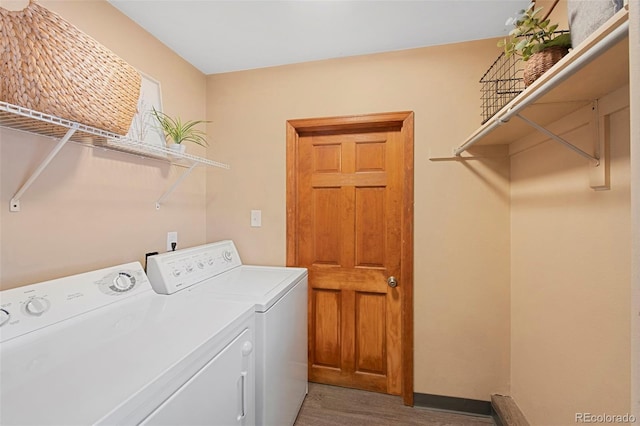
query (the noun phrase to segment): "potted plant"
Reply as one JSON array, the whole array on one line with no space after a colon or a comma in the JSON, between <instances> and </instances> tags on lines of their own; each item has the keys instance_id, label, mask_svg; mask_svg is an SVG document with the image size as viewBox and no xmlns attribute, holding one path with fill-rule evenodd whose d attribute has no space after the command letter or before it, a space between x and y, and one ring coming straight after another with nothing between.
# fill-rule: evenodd
<instances>
[{"instance_id":1,"label":"potted plant","mask_svg":"<svg viewBox=\"0 0 640 426\"><path fill-rule=\"evenodd\" d=\"M197 120L183 122L179 117L173 118L164 113L153 108L152 113L159 123L167 141L172 143L169 148L181 153L185 153L185 146L182 142L191 142L204 147L208 145L205 132L194 127L202 123L208 123L211 121Z\"/></svg>"},{"instance_id":2,"label":"potted plant","mask_svg":"<svg viewBox=\"0 0 640 426\"><path fill-rule=\"evenodd\" d=\"M569 33L556 34L558 24L551 24L549 19L540 18L539 14L542 9L534 9L536 3L531 3L528 8L520 11L516 17L510 17L505 24L515 26L509 33L509 37L498 42L498 46L503 48L507 56L515 54L521 56L525 62L524 71L524 82L527 87L563 57L571 46L571 38Z\"/></svg>"}]
</instances>

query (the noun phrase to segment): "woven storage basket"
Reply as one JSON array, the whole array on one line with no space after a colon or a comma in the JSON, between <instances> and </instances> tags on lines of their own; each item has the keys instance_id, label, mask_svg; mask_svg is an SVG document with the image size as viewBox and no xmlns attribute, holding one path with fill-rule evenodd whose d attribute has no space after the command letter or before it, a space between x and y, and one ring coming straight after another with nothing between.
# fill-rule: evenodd
<instances>
[{"instance_id":1,"label":"woven storage basket","mask_svg":"<svg viewBox=\"0 0 640 426\"><path fill-rule=\"evenodd\" d=\"M561 46L552 46L532 55L525 63L523 75L525 86L529 86L563 57L568 53L568 48Z\"/></svg>"},{"instance_id":2,"label":"woven storage basket","mask_svg":"<svg viewBox=\"0 0 640 426\"><path fill-rule=\"evenodd\" d=\"M0 7L0 100L122 135L127 133L136 110L142 78L135 69L99 43L57 15L31 0L25 9L18 11L10 11Z\"/></svg>"}]
</instances>

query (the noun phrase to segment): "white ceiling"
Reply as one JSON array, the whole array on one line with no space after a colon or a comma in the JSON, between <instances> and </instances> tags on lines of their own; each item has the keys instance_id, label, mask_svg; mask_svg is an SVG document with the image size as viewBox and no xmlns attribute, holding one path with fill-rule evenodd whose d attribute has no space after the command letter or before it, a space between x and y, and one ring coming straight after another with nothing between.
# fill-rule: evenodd
<instances>
[{"instance_id":1,"label":"white ceiling","mask_svg":"<svg viewBox=\"0 0 640 426\"><path fill-rule=\"evenodd\" d=\"M501 36L511 29L505 25L506 19L525 7L530 0L290 0L267 0L257 1L235 0L109 0L109 2L205 74L212 74L318 60L414 48Z\"/></svg>"}]
</instances>

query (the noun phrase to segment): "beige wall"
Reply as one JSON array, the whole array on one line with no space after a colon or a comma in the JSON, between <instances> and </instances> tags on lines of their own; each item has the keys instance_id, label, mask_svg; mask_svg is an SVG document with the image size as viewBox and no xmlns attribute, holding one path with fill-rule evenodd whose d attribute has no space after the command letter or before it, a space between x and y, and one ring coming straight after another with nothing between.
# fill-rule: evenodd
<instances>
[{"instance_id":1,"label":"beige wall","mask_svg":"<svg viewBox=\"0 0 640 426\"><path fill-rule=\"evenodd\" d=\"M22 212L9 213L9 200L39 163L55 145L52 140L2 129L0 133L0 282L4 289L135 260L144 261L144 252L165 250L167 231L178 231L181 247L205 243L205 170L197 170L182 184L159 211L155 211L154 202L184 169L169 166L159 162L72 144L66 146L22 198ZM161 82L165 111L191 119L204 118L206 77L104 1L40 1L44 6L56 12L112 50L132 65ZM2 1L2 5L13 9L23 6L26 2Z\"/></svg>"},{"instance_id":2,"label":"beige wall","mask_svg":"<svg viewBox=\"0 0 640 426\"><path fill-rule=\"evenodd\" d=\"M535 134L512 145L511 176L511 394L532 425L574 425L576 413L623 414L632 412L630 388L638 386L638 376L632 377L632 352L638 357L631 335L631 238L630 139L629 94L626 88L600 99L601 112L617 111L610 116L611 164L611 191L596 192L589 188L589 171L585 160L556 143ZM590 109L586 108L551 125L551 129L589 152L593 135L586 124L590 118ZM550 18L566 29L566 6L561 0ZM547 8L549 2L539 3Z\"/></svg>"},{"instance_id":3,"label":"beige wall","mask_svg":"<svg viewBox=\"0 0 640 426\"><path fill-rule=\"evenodd\" d=\"M631 331L631 408L636 418L640 418L640 4L636 2L630 2L630 27L629 31L630 51L630 86L631 145L631 184L632 250L631 315L632 320Z\"/></svg>"},{"instance_id":4,"label":"beige wall","mask_svg":"<svg viewBox=\"0 0 640 426\"><path fill-rule=\"evenodd\" d=\"M229 173L209 172L207 183L207 240L234 238L246 263L285 264L286 215L285 122L289 119L412 110L415 114L415 392L488 400L491 393L508 391L509 349L509 167L506 158L462 162L429 160L430 155L451 156L452 150L480 124L479 79L498 53L495 41L484 41L208 76L208 119L214 121L210 154L232 165ZM249 220L250 209L261 209L263 214L262 228L250 228Z\"/></svg>"},{"instance_id":5,"label":"beige wall","mask_svg":"<svg viewBox=\"0 0 640 426\"><path fill-rule=\"evenodd\" d=\"M545 140L537 135L512 146L511 177L511 394L532 425L574 425L575 413L620 414L630 413L630 261L630 180L628 87L601 100L601 111L618 111L610 115L610 154L611 190L595 192L589 188L588 162L563 146L548 140L541 144L524 143ZM589 107L561 120L550 127L566 139L586 149L591 149L592 134L587 122L591 114Z\"/></svg>"}]
</instances>

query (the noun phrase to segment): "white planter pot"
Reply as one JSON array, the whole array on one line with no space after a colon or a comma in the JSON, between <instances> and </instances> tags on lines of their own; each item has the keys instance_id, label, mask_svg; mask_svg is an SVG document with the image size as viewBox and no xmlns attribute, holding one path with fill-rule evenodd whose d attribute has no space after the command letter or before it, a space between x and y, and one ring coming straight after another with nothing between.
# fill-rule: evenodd
<instances>
[{"instance_id":1,"label":"white planter pot","mask_svg":"<svg viewBox=\"0 0 640 426\"><path fill-rule=\"evenodd\" d=\"M183 144L171 144L167 147L170 149L173 151L174 151L179 154L184 154L186 151L186 146Z\"/></svg>"}]
</instances>

